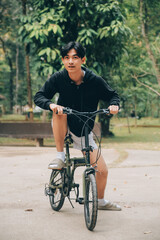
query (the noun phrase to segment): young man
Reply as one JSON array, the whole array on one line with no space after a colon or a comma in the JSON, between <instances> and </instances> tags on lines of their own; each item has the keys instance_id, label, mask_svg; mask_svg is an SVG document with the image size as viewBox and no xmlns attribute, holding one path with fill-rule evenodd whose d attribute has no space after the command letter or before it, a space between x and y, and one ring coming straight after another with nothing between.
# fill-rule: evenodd
<instances>
[{"instance_id":1,"label":"young man","mask_svg":"<svg viewBox=\"0 0 160 240\"><path fill-rule=\"evenodd\" d=\"M62 48L61 53L64 66L64 70L55 73L46 81L44 85L36 94L34 98L35 104L42 108L53 112L53 132L55 140L57 152L57 156L48 167L50 169L60 169L65 166L64 139L69 128L69 130L76 148L81 150L81 133L83 126L83 121L81 121L77 118L71 115L67 115L63 114L63 107L67 107L79 111L93 111L97 110L99 100L107 101L109 105L110 113L114 114L118 113L119 105L120 100L118 94L113 90L110 87L102 78L96 75L92 71L80 65L85 64L85 50L79 42L70 42ZM96 173L96 177L98 196L98 208L104 210L121 210L120 206L104 199L104 194L107 181L108 170L102 155L101 155L97 163L98 172ZM93 139L92 131L89 135L89 144L95 149L90 153L91 163L95 162L97 154L97 146ZM56 93L60 93L57 104L53 103L51 100ZM94 123L90 122L90 129L92 130Z\"/></svg>"}]
</instances>

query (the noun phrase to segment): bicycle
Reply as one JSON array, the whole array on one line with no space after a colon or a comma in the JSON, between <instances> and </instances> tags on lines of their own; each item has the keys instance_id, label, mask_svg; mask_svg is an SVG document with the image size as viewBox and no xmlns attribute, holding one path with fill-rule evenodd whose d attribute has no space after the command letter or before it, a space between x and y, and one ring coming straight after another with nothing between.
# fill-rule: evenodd
<instances>
[{"instance_id":1,"label":"bicycle","mask_svg":"<svg viewBox=\"0 0 160 240\"><path fill-rule=\"evenodd\" d=\"M66 136L65 141L65 145L66 151L65 160L66 166L60 170L53 169L51 173L49 184L45 186L45 194L49 196L50 204L54 211L59 211L62 207L64 203L66 196L71 204L72 208L73 206L70 197L70 192L74 189L76 197L75 200L80 204L84 204L84 213L86 226L91 232L95 228L97 220L98 207L97 190L95 175L96 171L95 167L92 167L90 163L90 151L93 151L92 147L89 144L88 133L89 135L89 128L88 121L92 120L98 114L109 114L109 109L101 109L94 112L80 112L73 110L69 108L64 108L63 111L64 114L73 114L80 118L85 116L87 119L84 123L83 127L82 132L84 131L85 135L85 146L81 151L85 153L83 157L76 158L76 157L70 158L69 145L73 142L70 135ZM79 184L74 183L74 175L76 168L81 166L86 166L86 167L83 173L83 197L79 197ZM94 165L98 162L98 155L97 159ZM99 142L99 150L100 148L100 140Z\"/></svg>"}]
</instances>

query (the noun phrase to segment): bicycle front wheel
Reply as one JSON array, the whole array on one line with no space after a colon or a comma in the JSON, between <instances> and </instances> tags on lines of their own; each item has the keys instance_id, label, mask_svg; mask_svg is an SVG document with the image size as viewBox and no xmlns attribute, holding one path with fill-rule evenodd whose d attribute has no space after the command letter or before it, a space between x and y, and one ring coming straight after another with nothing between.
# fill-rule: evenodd
<instances>
[{"instance_id":1,"label":"bicycle front wheel","mask_svg":"<svg viewBox=\"0 0 160 240\"><path fill-rule=\"evenodd\" d=\"M49 196L50 204L53 210L58 211L62 208L65 198L63 195L62 186L63 182L62 181L62 176L63 172L59 170L52 170L51 176L50 179L50 185L49 183L50 192L51 194Z\"/></svg>"},{"instance_id":2,"label":"bicycle front wheel","mask_svg":"<svg viewBox=\"0 0 160 240\"><path fill-rule=\"evenodd\" d=\"M98 207L97 193L97 189L95 177L93 174L89 174L85 179L85 193L84 210L85 220L87 228L92 231L95 227L97 219Z\"/></svg>"}]
</instances>

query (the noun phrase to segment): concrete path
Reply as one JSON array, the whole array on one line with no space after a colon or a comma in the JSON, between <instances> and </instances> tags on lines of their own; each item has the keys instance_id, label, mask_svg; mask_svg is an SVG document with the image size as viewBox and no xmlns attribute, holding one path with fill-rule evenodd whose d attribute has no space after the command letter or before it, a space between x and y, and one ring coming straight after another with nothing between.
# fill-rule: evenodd
<instances>
[{"instance_id":1,"label":"concrete path","mask_svg":"<svg viewBox=\"0 0 160 240\"><path fill-rule=\"evenodd\" d=\"M50 207L48 198L44 194L44 186L48 181L51 172L47 168L48 164L55 156L55 149L51 148L19 147L0 147L0 240L44 240L48 239L55 240L73 240L92 240L160 240L160 234L160 151L126 150L126 154L127 158L121 158L118 151L111 149L103 149L103 154L109 167L108 185L105 193L105 197L110 200L119 203L122 207L122 211L118 212L104 211L99 211L97 223L95 230L91 232L86 229L83 211L83 206L73 202L75 208L72 209L67 199L62 209L60 212L54 212ZM76 169L76 181L80 183L82 182L81 176L83 168ZM71 149L72 155L79 156L81 152Z\"/></svg>"}]
</instances>

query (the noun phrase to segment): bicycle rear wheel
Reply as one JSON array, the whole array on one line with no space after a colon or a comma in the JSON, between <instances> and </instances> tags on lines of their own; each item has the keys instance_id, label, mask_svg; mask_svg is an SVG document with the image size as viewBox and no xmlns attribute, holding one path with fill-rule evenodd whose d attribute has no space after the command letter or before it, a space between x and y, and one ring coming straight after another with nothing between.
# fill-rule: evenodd
<instances>
[{"instance_id":1,"label":"bicycle rear wheel","mask_svg":"<svg viewBox=\"0 0 160 240\"><path fill-rule=\"evenodd\" d=\"M65 197L63 195L62 186L63 182L62 181L62 177L63 171L57 170L52 170L51 176L50 178L50 182L49 186L51 195L49 195L50 204L53 210L58 211L61 209L64 203Z\"/></svg>"},{"instance_id":2,"label":"bicycle rear wheel","mask_svg":"<svg viewBox=\"0 0 160 240\"><path fill-rule=\"evenodd\" d=\"M87 228L92 231L94 228L96 224L97 219L98 207L97 193L97 189L95 177L93 174L89 174L85 179L85 188L86 186L85 193L84 210L85 220Z\"/></svg>"}]
</instances>

